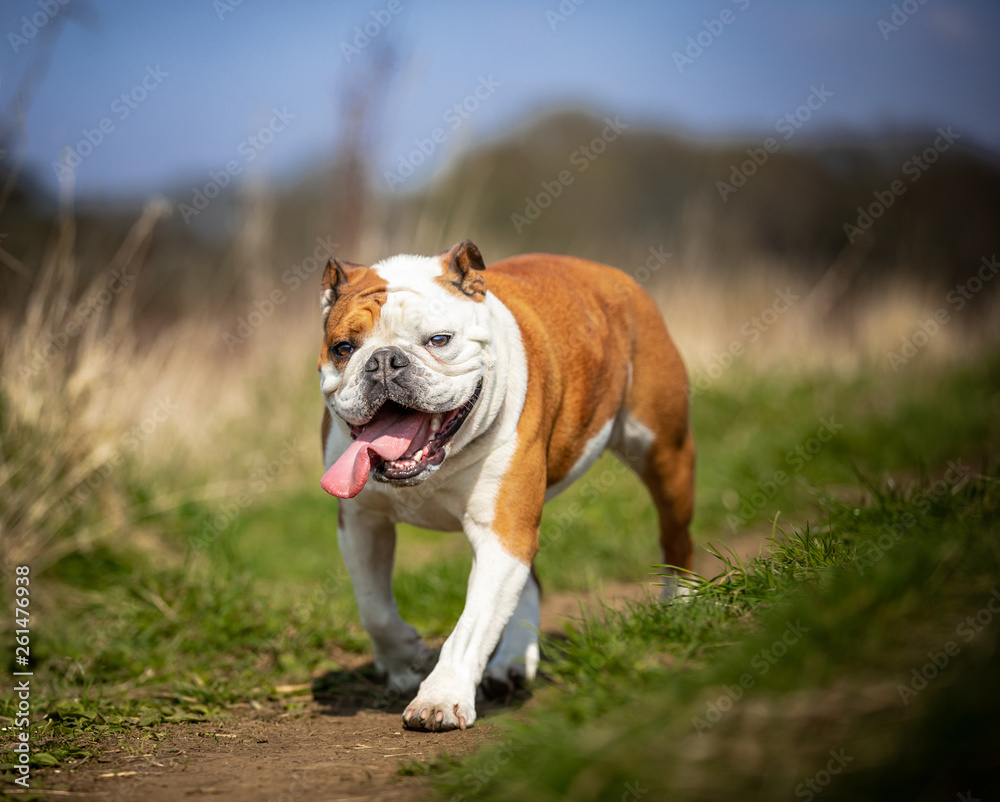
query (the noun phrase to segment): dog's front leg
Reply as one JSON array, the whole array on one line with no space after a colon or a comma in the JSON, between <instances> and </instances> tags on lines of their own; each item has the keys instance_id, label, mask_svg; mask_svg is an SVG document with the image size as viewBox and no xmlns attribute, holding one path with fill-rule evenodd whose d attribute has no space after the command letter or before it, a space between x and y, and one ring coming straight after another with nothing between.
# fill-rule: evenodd
<instances>
[{"instance_id":1,"label":"dog's front leg","mask_svg":"<svg viewBox=\"0 0 1000 802\"><path fill-rule=\"evenodd\" d=\"M372 640L377 668L388 673L389 688L399 691L412 691L426 674L431 661L431 652L420 639L419 632L400 617L392 587L392 576L396 538L395 526L390 520L351 503L342 501L338 529L338 538L342 555L351 576L362 624Z\"/></svg>"},{"instance_id":2,"label":"dog's front leg","mask_svg":"<svg viewBox=\"0 0 1000 802\"><path fill-rule=\"evenodd\" d=\"M418 694L403 713L404 725L413 729L440 731L471 726L476 719L475 700L476 690L488 661L515 609L530 572L529 565L508 553L492 530L466 528L473 551L473 563L468 586L465 608L453 632L443 646L437 666L421 684Z\"/></svg>"}]
</instances>

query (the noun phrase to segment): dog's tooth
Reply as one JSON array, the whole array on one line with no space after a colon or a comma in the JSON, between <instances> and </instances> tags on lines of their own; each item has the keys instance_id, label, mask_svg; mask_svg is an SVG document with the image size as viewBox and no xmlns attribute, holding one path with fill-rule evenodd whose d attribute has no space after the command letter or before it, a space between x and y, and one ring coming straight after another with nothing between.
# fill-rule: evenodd
<instances>
[{"instance_id":1,"label":"dog's tooth","mask_svg":"<svg viewBox=\"0 0 1000 802\"><path fill-rule=\"evenodd\" d=\"M414 463L420 462L423 457L424 453L423 448L413 455L412 459Z\"/></svg>"},{"instance_id":2,"label":"dog's tooth","mask_svg":"<svg viewBox=\"0 0 1000 802\"><path fill-rule=\"evenodd\" d=\"M442 424L442 418L440 414L434 414L431 420L431 428L432 432L436 433L441 430Z\"/></svg>"}]
</instances>

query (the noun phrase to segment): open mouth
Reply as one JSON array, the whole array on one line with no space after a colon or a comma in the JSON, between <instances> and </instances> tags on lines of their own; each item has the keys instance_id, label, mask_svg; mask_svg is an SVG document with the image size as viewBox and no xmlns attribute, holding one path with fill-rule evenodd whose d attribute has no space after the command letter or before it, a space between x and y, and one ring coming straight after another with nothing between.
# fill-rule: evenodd
<instances>
[{"instance_id":1,"label":"open mouth","mask_svg":"<svg viewBox=\"0 0 1000 802\"><path fill-rule=\"evenodd\" d=\"M405 484L441 463L446 455L445 449L475 406L482 388L481 382L470 398L456 409L444 412L430 412L409 408L392 401L385 401L366 424L351 427L352 443L323 476L321 485L328 493L341 498L351 498L361 491L371 474L381 481Z\"/></svg>"},{"instance_id":2,"label":"open mouth","mask_svg":"<svg viewBox=\"0 0 1000 802\"><path fill-rule=\"evenodd\" d=\"M372 468L377 478L387 481L400 481L413 478L429 468L440 464L445 456L445 447L453 438L475 405L481 390L480 383L469 400L453 411L442 413L429 413L404 407L392 401L386 401L368 424L360 427L352 426L352 435L356 440L363 437L366 429L379 421L390 417L404 420L411 426L419 418L419 427L403 454L397 459L388 459L380 454L381 462L372 459Z\"/></svg>"}]
</instances>

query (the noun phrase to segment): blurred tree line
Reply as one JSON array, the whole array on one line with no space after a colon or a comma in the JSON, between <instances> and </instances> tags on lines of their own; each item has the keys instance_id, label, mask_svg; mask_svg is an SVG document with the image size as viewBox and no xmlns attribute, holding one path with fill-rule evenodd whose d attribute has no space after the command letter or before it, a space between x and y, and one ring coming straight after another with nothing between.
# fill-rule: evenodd
<instances>
[{"instance_id":1,"label":"blurred tree line","mask_svg":"<svg viewBox=\"0 0 1000 802\"><path fill-rule=\"evenodd\" d=\"M152 328L193 310L245 305L315 251L317 237L336 244L339 255L365 264L397 252L435 253L468 236L479 244L488 261L528 250L571 253L632 270L643 264L650 247L661 247L679 257L658 275L668 281L671 269L710 271L721 280L750 266L771 263L816 280L846 252L855 254L848 295L873 292L880 284L902 278L945 291L974 272L981 259L997 253L1000 234L1000 169L995 158L960 138L949 143L936 132L867 140L844 138L762 147L762 141L705 144L650 128L608 129L613 120L574 111L555 112L445 161L421 165L402 185L389 186L384 174L408 154L375 167L364 110L353 112L347 97L344 118L357 118L345 145L330 162L284 184L230 186L199 215L185 223L175 209L190 198L191 188L182 184L167 194L175 212L157 225L135 297L141 316ZM32 266L51 243L59 204L16 166L8 152L0 163L7 199L0 213L0 255L7 267L0 271L0 296L9 311L32 283ZM74 208L82 286L109 261L136 218L141 204L122 201L112 205L85 203ZM936 152L933 163L921 156L929 149Z\"/></svg>"}]
</instances>

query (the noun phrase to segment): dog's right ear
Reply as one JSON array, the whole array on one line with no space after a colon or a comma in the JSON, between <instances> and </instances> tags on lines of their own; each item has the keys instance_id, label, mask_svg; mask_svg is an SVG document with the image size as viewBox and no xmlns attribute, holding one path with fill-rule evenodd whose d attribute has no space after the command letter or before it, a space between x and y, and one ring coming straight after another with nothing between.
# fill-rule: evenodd
<instances>
[{"instance_id":1,"label":"dog's right ear","mask_svg":"<svg viewBox=\"0 0 1000 802\"><path fill-rule=\"evenodd\" d=\"M344 292L349 284L351 275L357 271L368 269L364 266L332 258L328 262L323 273L322 282L321 307L325 326L331 309L340 295Z\"/></svg>"}]
</instances>

